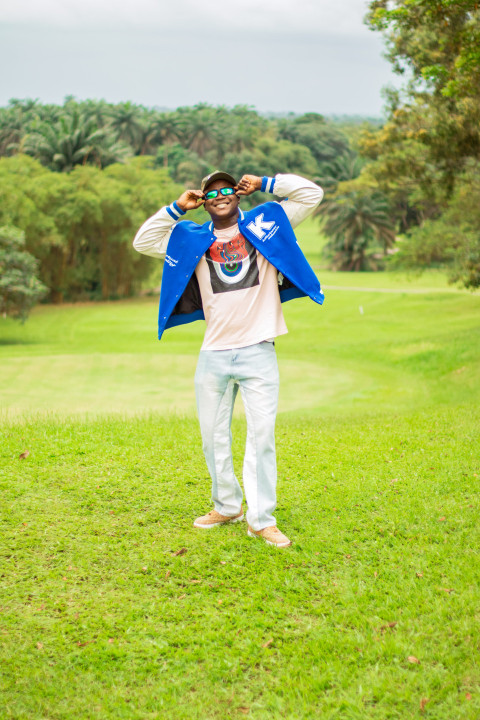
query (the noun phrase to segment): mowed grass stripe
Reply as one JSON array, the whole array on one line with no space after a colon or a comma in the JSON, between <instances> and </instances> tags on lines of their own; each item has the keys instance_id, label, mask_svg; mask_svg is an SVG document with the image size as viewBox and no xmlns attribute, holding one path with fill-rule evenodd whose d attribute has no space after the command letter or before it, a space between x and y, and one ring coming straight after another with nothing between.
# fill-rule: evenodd
<instances>
[{"instance_id":1,"label":"mowed grass stripe","mask_svg":"<svg viewBox=\"0 0 480 720\"><path fill-rule=\"evenodd\" d=\"M478 321L480 297L457 294L413 296L400 293L392 296L331 290L322 308L305 299L285 304L284 309L290 333L276 340L282 381L280 412L290 412L307 408L321 412L348 412L353 408L365 411L384 408L390 410L413 409L419 404L467 400L480 386L479 362L480 336ZM167 331L160 343L155 339L156 302L145 300L64 308L40 307L24 327L9 321L3 323L0 353L4 368L0 381L0 406L12 413L31 411L59 411L65 414L91 412L194 412L193 374L205 324L197 323ZM425 375L432 381L425 386Z\"/></svg>"}]
</instances>

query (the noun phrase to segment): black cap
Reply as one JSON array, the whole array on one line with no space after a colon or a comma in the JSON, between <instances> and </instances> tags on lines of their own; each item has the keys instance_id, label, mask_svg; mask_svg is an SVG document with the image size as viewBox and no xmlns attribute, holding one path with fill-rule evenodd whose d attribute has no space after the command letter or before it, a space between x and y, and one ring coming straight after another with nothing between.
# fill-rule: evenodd
<instances>
[{"instance_id":1,"label":"black cap","mask_svg":"<svg viewBox=\"0 0 480 720\"><path fill-rule=\"evenodd\" d=\"M207 186L213 182L217 180L224 180L228 181L231 185L236 186L237 182L233 176L225 172L221 171L215 171L202 179L201 184L201 190L204 191Z\"/></svg>"}]
</instances>

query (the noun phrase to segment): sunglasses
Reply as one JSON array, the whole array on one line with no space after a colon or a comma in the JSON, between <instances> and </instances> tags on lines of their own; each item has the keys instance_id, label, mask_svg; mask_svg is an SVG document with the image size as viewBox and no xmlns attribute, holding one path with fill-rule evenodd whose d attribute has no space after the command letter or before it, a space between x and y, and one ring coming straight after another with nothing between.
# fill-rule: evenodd
<instances>
[{"instance_id":1,"label":"sunglasses","mask_svg":"<svg viewBox=\"0 0 480 720\"><path fill-rule=\"evenodd\" d=\"M227 196L235 194L235 189L232 187L224 187L224 188L212 190L205 193L204 196L205 200L213 199L217 197L219 193L224 196Z\"/></svg>"}]
</instances>

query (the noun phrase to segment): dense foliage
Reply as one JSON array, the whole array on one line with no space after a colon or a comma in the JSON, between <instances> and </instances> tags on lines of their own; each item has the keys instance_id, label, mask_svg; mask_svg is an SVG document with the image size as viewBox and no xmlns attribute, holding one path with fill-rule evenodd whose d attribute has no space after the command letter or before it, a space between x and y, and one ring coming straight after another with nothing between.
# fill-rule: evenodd
<instances>
[{"instance_id":1,"label":"dense foliage","mask_svg":"<svg viewBox=\"0 0 480 720\"><path fill-rule=\"evenodd\" d=\"M3 317L10 316L25 321L32 306L45 294L47 289L36 276L38 263L36 259L24 249L25 242L24 233L17 228L5 226L0 228L0 311Z\"/></svg>"},{"instance_id":2,"label":"dense foliage","mask_svg":"<svg viewBox=\"0 0 480 720\"><path fill-rule=\"evenodd\" d=\"M407 77L403 90L389 93L388 121L380 130L363 133L359 149L369 161L356 183L356 190L376 188L389 199L392 217L406 236L395 263L409 266L451 265L453 279L462 281L468 288L480 285L480 209L476 197L480 164L480 11L475 0L372 0L366 22L385 36L389 58L396 72Z\"/></svg>"},{"instance_id":3,"label":"dense foliage","mask_svg":"<svg viewBox=\"0 0 480 720\"><path fill-rule=\"evenodd\" d=\"M149 260L132 249L132 240L136 231L144 220L181 191L164 170L154 170L148 158L138 158L125 165L115 163L104 170L90 166L77 166L69 173L52 172L35 160L24 155L0 159L0 224L11 224L21 228L25 233L27 250L39 260L39 276L49 289L48 299L54 302L66 300L112 298L132 295L151 271Z\"/></svg>"}]
</instances>

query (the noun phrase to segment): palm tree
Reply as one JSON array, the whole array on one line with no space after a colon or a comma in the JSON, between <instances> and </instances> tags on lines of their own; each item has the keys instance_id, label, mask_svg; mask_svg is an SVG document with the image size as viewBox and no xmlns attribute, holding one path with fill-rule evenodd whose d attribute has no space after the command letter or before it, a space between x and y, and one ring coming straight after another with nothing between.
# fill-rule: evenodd
<instances>
[{"instance_id":1,"label":"palm tree","mask_svg":"<svg viewBox=\"0 0 480 720\"><path fill-rule=\"evenodd\" d=\"M108 104L105 100L96 100L88 99L79 103L79 108L82 113L93 119L99 128L104 127L111 121L112 115L112 106Z\"/></svg>"},{"instance_id":2,"label":"palm tree","mask_svg":"<svg viewBox=\"0 0 480 720\"><path fill-rule=\"evenodd\" d=\"M37 119L41 111L41 107L37 100L25 99L14 99L10 100L7 108L0 109L0 156L6 156L15 154L22 149L24 139L28 130L29 125Z\"/></svg>"},{"instance_id":3,"label":"palm tree","mask_svg":"<svg viewBox=\"0 0 480 720\"><path fill-rule=\"evenodd\" d=\"M319 176L313 178L324 190L324 198L322 203L314 212L315 216L324 216L328 214L331 206L336 205L338 187L340 182L347 182L355 179L360 175L364 162L359 156L352 152L348 152L340 155L334 159L321 164Z\"/></svg>"},{"instance_id":4,"label":"palm tree","mask_svg":"<svg viewBox=\"0 0 480 720\"><path fill-rule=\"evenodd\" d=\"M187 148L196 152L202 159L207 152L215 147L218 128L216 114L215 110L206 104L199 104L190 109L190 113L184 113L184 118L186 126L185 131L187 139Z\"/></svg>"},{"instance_id":5,"label":"palm tree","mask_svg":"<svg viewBox=\"0 0 480 720\"><path fill-rule=\"evenodd\" d=\"M329 186L337 186L339 182L353 180L359 176L365 163L356 153L349 152L338 156L321 165L321 174L318 179L319 183L322 187Z\"/></svg>"},{"instance_id":6,"label":"palm tree","mask_svg":"<svg viewBox=\"0 0 480 720\"><path fill-rule=\"evenodd\" d=\"M329 238L326 249L332 256L332 267L337 270L358 271L368 269L377 269L377 265L372 255L372 245L376 244L382 246L384 255L391 248L395 240L395 233L393 224L389 214L389 209L385 198L378 193L367 195L356 193L349 193L328 202L323 212L325 219L323 230Z\"/></svg>"},{"instance_id":7,"label":"palm tree","mask_svg":"<svg viewBox=\"0 0 480 720\"><path fill-rule=\"evenodd\" d=\"M108 128L99 128L93 118L83 114L76 109L69 114L63 114L55 124L40 122L34 127L34 131L28 136L25 145L25 152L40 160L43 164L53 170L69 172L77 164L94 164L100 167L105 167L110 164L124 160L130 153L130 148L125 144L117 140Z\"/></svg>"},{"instance_id":8,"label":"palm tree","mask_svg":"<svg viewBox=\"0 0 480 720\"><path fill-rule=\"evenodd\" d=\"M153 112L145 124L142 150L140 154L152 154L161 146L163 146L163 161L164 167L168 167L168 147L179 140L179 135L178 120L175 113L163 113Z\"/></svg>"},{"instance_id":9,"label":"palm tree","mask_svg":"<svg viewBox=\"0 0 480 720\"><path fill-rule=\"evenodd\" d=\"M144 109L130 102L126 102L115 106L112 111L111 119L109 125L116 135L117 140L125 142L130 145L135 155L141 154L142 144L143 146L144 129L143 116L146 114Z\"/></svg>"},{"instance_id":10,"label":"palm tree","mask_svg":"<svg viewBox=\"0 0 480 720\"><path fill-rule=\"evenodd\" d=\"M255 111L245 106L235 106L229 114L228 121L229 151L234 152L241 152L244 150L252 150L261 131L266 125L264 119L259 117Z\"/></svg>"},{"instance_id":11,"label":"palm tree","mask_svg":"<svg viewBox=\"0 0 480 720\"><path fill-rule=\"evenodd\" d=\"M0 156L7 156L15 154L19 149L23 137L25 132L23 118L15 109L9 108L0 109Z\"/></svg>"}]
</instances>

